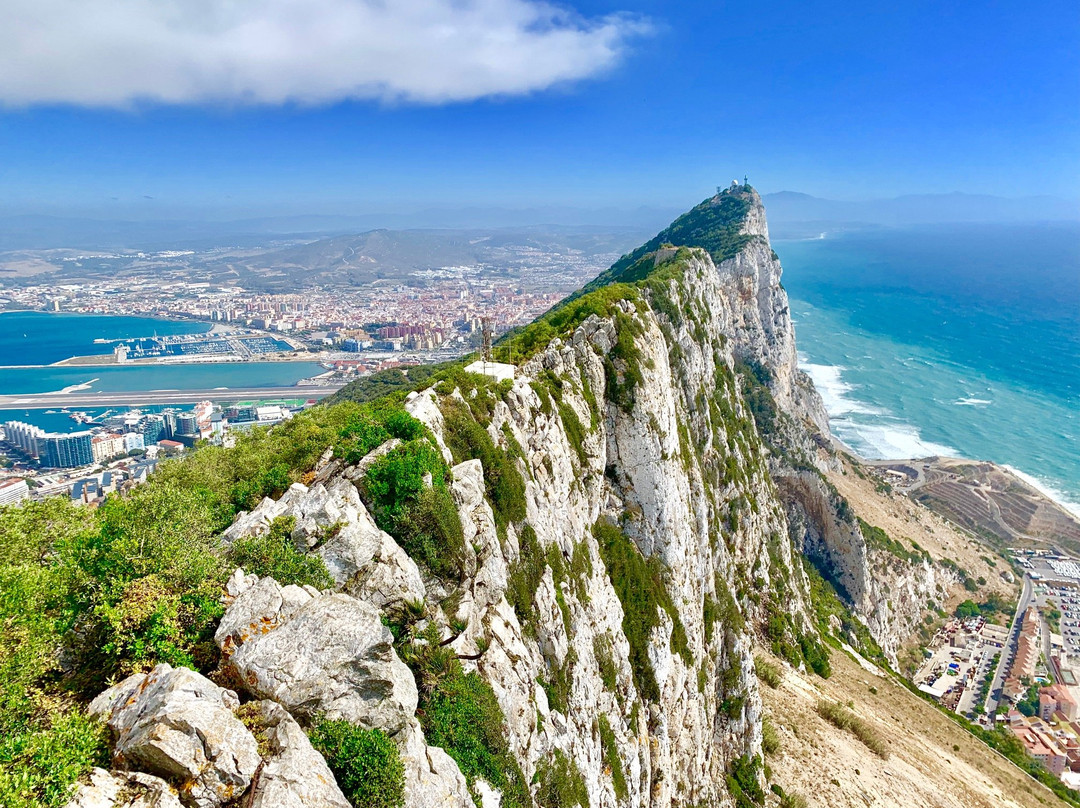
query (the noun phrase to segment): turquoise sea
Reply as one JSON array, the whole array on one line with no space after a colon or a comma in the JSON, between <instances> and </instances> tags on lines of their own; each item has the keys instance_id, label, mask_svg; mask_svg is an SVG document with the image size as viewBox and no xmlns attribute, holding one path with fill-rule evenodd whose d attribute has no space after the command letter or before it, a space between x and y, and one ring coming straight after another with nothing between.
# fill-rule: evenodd
<instances>
[{"instance_id":1,"label":"turquoise sea","mask_svg":"<svg viewBox=\"0 0 1080 808\"><path fill-rule=\"evenodd\" d=\"M205 324L137 317L31 312L0 313L0 366L0 390L2 394L28 394L54 392L78 385L88 385L87 390L111 392L288 386L301 379L323 372L323 368L314 362L264 362L185 365L155 365L120 367L81 367L77 366L11 367L15 365L45 365L76 355L103 353L108 346L94 345L93 340L201 332L209 327ZM42 410L0 410L0 422L13 418L34 423L51 430L73 429L77 426L65 414L47 414ZM63 397L58 395L55 410L64 407Z\"/></svg>"},{"instance_id":2,"label":"turquoise sea","mask_svg":"<svg viewBox=\"0 0 1080 808\"><path fill-rule=\"evenodd\" d=\"M801 363L824 397L835 435L868 458L904 458L939 454L990 460L1008 466L1080 514L1080 224L1013 226L950 225L852 231L810 240L773 242L784 267L784 283L790 297Z\"/></svg>"},{"instance_id":3,"label":"turquoise sea","mask_svg":"<svg viewBox=\"0 0 1080 808\"><path fill-rule=\"evenodd\" d=\"M95 339L114 339L201 333L209 330L210 326L206 323L139 317L69 313L49 313L34 311L14 311L0 314L0 365L38 365L54 363L76 355L111 354L112 345L93 344Z\"/></svg>"}]
</instances>

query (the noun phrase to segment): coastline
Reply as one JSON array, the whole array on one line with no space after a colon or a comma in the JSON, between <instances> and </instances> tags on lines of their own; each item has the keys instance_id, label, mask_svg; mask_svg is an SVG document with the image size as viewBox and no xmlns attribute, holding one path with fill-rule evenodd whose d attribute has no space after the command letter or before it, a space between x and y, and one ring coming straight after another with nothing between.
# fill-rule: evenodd
<instances>
[{"instance_id":1,"label":"coastline","mask_svg":"<svg viewBox=\"0 0 1080 808\"><path fill-rule=\"evenodd\" d=\"M1030 489L1029 498L1043 502L1080 527L1080 506L1070 502L1059 492L1054 490L1038 479L1008 464L954 455L931 455L919 457L895 458L867 458L834 434L829 436L834 448L863 467L885 469L907 466L919 471L915 485L901 490L902 495L909 496L923 486L923 467L929 466L933 471L945 474L950 467L966 467L988 468L990 472L1005 476L1021 486ZM967 526L957 525L963 529L968 530Z\"/></svg>"},{"instance_id":2,"label":"coastline","mask_svg":"<svg viewBox=\"0 0 1080 808\"><path fill-rule=\"evenodd\" d=\"M921 426L896 416L885 407L865 401L853 395L860 386L843 378L848 367L823 361L812 361L800 351L799 368L809 376L822 399L828 416L832 442L865 466L920 462L932 459L947 459L979 464L988 463L1009 474L1021 484L1031 488L1075 519L1080 519L1080 494L1059 488L1053 479L1045 479L1021 467L1018 458L980 458L981 453L968 452L923 438ZM971 407L971 400L955 400L953 404ZM981 407L990 406L995 402L979 400ZM859 439L858 445L851 440L852 435ZM909 451L888 451L899 447Z\"/></svg>"}]
</instances>

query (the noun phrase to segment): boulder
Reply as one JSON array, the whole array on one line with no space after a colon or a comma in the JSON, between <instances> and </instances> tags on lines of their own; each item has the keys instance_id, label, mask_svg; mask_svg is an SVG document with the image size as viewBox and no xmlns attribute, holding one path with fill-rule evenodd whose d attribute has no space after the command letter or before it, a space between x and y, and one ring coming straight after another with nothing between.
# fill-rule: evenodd
<instances>
[{"instance_id":1,"label":"boulder","mask_svg":"<svg viewBox=\"0 0 1080 808\"><path fill-rule=\"evenodd\" d=\"M157 777L139 772L111 772L95 767L84 780L80 782L74 795L64 808L182 808L182 804L178 798L176 790L165 781Z\"/></svg>"},{"instance_id":2,"label":"boulder","mask_svg":"<svg viewBox=\"0 0 1080 808\"><path fill-rule=\"evenodd\" d=\"M345 720L366 728L380 728L391 734L400 730L415 713L418 697L412 672L398 659L393 647L393 637L374 607L344 594L320 593L314 596L295 587L282 587L268 577L239 596L227 609L215 638L229 666L252 695L278 702L293 714Z\"/></svg>"},{"instance_id":3,"label":"boulder","mask_svg":"<svg viewBox=\"0 0 1080 808\"><path fill-rule=\"evenodd\" d=\"M300 725L279 705L268 700L247 704L244 708L249 726L255 726L255 732L264 755L268 755L253 788L249 808L352 808L340 790L324 758L312 745Z\"/></svg>"},{"instance_id":4,"label":"boulder","mask_svg":"<svg viewBox=\"0 0 1080 808\"><path fill-rule=\"evenodd\" d=\"M399 749L405 772L405 786L404 790L405 804L409 808L475 808L465 779L456 762L441 748L428 745L418 722L414 718L399 736Z\"/></svg>"},{"instance_id":5,"label":"boulder","mask_svg":"<svg viewBox=\"0 0 1080 808\"><path fill-rule=\"evenodd\" d=\"M90 705L90 714L105 719L114 739L113 762L117 769L133 769L160 776L177 785L184 803L197 808L213 808L245 793L260 762L256 740L233 713L239 703L235 694L220 687L194 671L160 664L147 674L136 674L98 696Z\"/></svg>"},{"instance_id":6,"label":"boulder","mask_svg":"<svg viewBox=\"0 0 1080 808\"><path fill-rule=\"evenodd\" d=\"M242 576L246 586L229 602L215 635L218 645L227 656L232 654L236 647L258 635L268 633L287 620L313 598L313 594L305 589L295 585L281 586L272 577ZM237 570L229 580L237 579L242 570Z\"/></svg>"},{"instance_id":7,"label":"boulder","mask_svg":"<svg viewBox=\"0 0 1080 808\"><path fill-rule=\"evenodd\" d=\"M292 517L296 522L291 537L298 548L318 554L333 577L336 587L380 608L405 601L422 601L425 597L425 588L417 565L388 534L378 528L352 483L344 476L339 475L307 487L295 483L277 503L267 499L250 513L241 515L223 534L224 541L231 542L243 537L264 534L273 520L279 517ZM225 597L226 605L245 585L244 579L230 580ZM399 441L389 441L369 456L373 456Z\"/></svg>"},{"instance_id":8,"label":"boulder","mask_svg":"<svg viewBox=\"0 0 1080 808\"><path fill-rule=\"evenodd\" d=\"M227 544L231 544L235 540L249 536L266 534L272 521L282 514L288 504L284 502L285 497L277 502L265 496L257 507L250 512L239 512L233 522L222 534L222 540ZM298 483L293 487L302 485Z\"/></svg>"},{"instance_id":9,"label":"boulder","mask_svg":"<svg viewBox=\"0 0 1080 808\"><path fill-rule=\"evenodd\" d=\"M362 503L355 518L317 550L338 586L346 592L379 608L408 601L423 601L427 593L417 565L388 534L379 529Z\"/></svg>"}]
</instances>

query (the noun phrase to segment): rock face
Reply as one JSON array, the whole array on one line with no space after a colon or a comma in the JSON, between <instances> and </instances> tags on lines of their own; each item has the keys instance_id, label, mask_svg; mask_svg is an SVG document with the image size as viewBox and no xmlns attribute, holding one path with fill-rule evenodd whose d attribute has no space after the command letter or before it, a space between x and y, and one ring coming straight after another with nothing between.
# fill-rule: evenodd
<instances>
[{"instance_id":1,"label":"rock face","mask_svg":"<svg viewBox=\"0 0 1080 808\"><path fill-rule=\"evenodd\" d=\"M65 808L183 808L175 789L162 779L139 772L121 772L111 773L99 768L94 768L84 782L80 783L74 796Z\"/></svg>"},{"instance_id":2,"label":"rock face","mask_svg":"<svg viewBox=\"0 0 1080 808\"><path fill-rule=\"evenodd\" d=\"M259 772L251 797L250 808L313 808L318 805L327 808L352 808L339 789L333 775L321 754L313 748L305 732L286 710L273 702L261 701L247 706L252 719L261 727L257 733L270 756Z\"/></svg>"},{"instance_id":3,"label":"rock face","mask_svg":"<svg viewBox=\"0 0 1080 808\"><path fill-rule=\"evenodd\" d=\"M90 706L91 714L105 719L114 739L113 763L119 768L129 768L160 776L177 785L184 803L201 808L214 808L244 793L260 761L256 740L233 713L239 703L235 694L218 686L191 670L160 664L149 673L134 675L98 696Z\"/></svg>"},{"instance_id":4,"label":"rock face","mask_svg":"<svg viewBox=\"0 0 1080 808\"><path fill-rule=\"evenodd\" d=\"M411 672L397 657L392 647L393 637L381 621L379 610L370 604L343 594L314 594L294 586L281 587L275 580L265 577L238 595L227 609L215 637L228 664L251 694L278 702L294 714L347 720L364 728L380 728L392 734L403 728L415 713L418 692Z\"/></svg>"},{"instance_id":5,"label":"rock face","mask_svg":"<svg viewBox=\"0 0 1080 808\"><path fill-rule=\"evenodd\" d=\"M828 561L872 631L883 636L900 631L926 583L915 570L898 605L872 579L880 560L849 521L845 528L816 469L831 462L818 448L828 440L827 418L813 387L797 367L791 318L758 196L746 188L738 192L749 205L733 257L718 264L703 248L664 252L678 266L595 306L592 314L531 357L474 416L522 479L524 519L492 508L490 470L475 458L451 466L450 491L465 537L461 580L441 581L423 573L394 540L376 526L355 489L367 465L390 442L353 467L324 456L309 487L299 484L236 519L225 541L265 533L277 517L293 517L296 547L321 556L333 576L336 592L319 592L236 571L225 588L226 611L216 635L225 666L255 699L264 760L250 795L255 806L340 806L344 798L298 725L323 716L385 731L400 749L409 808L471 808L474 793L486 808L497 808L503 796L481 779L469 784L454 759L424 738L414 675L398 656L384 618L424 600L425 615L465 669L488 683L504 716L505 745L534 789L543 789L554 765L565 766L584 786L589 807L733 805L726 781L733 762L761 754L761 700L754 668L755 635L797 664L810 659L817 635L800 551ZM260 763L252 734L241 725L233 742L246 751L230 764L200 731L168 728L178 739L157 732L167 722L139 704L152 689L145 678L125 681L94 702L118 732L117 761L182 783L185 803L207 807L244 791ZM468 395L440 386L409 395L405 408L428 427L448 463L453 463L447 432L451 408L470 407ZM763 443L738 375L739 362L763 368L776 409L776 434ZM229 692L204 689L177 708L220 716L209 726L235 729Z\"/></svg>"},{"instance_id":6,"label":"rock face","mask_svg":"<svg viewBox=\"0 0 1080 808\"><path fill-rule=\"evenodd\" d=\"M488 650L467 665L490 682L506 718L509 743L529 780L559 751L581 771L591 806L731 804L724 777L735 758L760 753L760 706L748 628L772 611L788 614L787 641L810 629L802 570L794 558L785 514L732 369L736 353L768 362L782 382L776 397L810 421L815 407L799 404L803 392L777 263L763 236L720 267L704 251L692 251L680 277L636 303L624 302L615 317L593 316L530 360L492 412L488 433L501 447L520 447L528 526L547 558L559 557L570 571L556 572L549 562L532 594L532 614L526 619L506 600L508 581L520 567L524 538L511 526L501 541L483 493L483 469L476 460L454 466L453 492L475 563L454 616L467 625L452 646L466 658L485 644ZM592 526L605 521L618 524L645 557L657 560L673 610L658 610L659 622L643 649L656 682L656 693L646 697L623 623L624 608ZM433 391L414 396L406 406L443 441L445 425ZM637 368L614 353L623 329L632 331ZM636 370L632 395L611 395ZM568 430L568 409L583 427L579 440Z\"/></svg>"},{"instance_id":7,"label":"rock face","mask_svg":"<svg viewBox=\"0 0 1080 808\"><path fill-rule=\"evenodd\" d=\"M425 588L416 564L387 533L379 529L364 505L350 479L359 476L355 467L349 467L316 483L310 488L296 482L277 502L266 498L253 512L240 514L222 537L229 543L243 537L264 534L276 518L292 518L296 522L291 536L299 548L314 551L321 557L339 588L380 608L408 601L423 601ZM381 447L370 455L375 456L387 449ZM328 472L336 467L333 463L324 467Z\"/></svg>"},{"instance_id":8,"label":"rock face","mask_svg":"<svg viewBox=\"0 0 1080 808\"><path fill-rule=\"evenodd\" d=\"M473 808L474 804L465 779L454 760L442 749L427 745L420 724L414 719L401 735L399 743L400 753L405 769L405 805L409 808Z\"/></svg>"},{"instance_id":9,"label":"rock face","mask_svg":"<svg viewBox=\"0 0 1080 808\"><path fill-rule=\"evenodd\" d=\"M885 549L870 547L853 515L840 513L838 496L830 491L820 476L804 471L776 476L777 482L787 506L792 538L836 586L855 614L862 618L891 664L898 668L897 652L904 641L918 629L928 601L940 601L943 592L959 583L959 578L953 570L935 565L926 559L899 557Z\"/></svg>"}]
</instances>

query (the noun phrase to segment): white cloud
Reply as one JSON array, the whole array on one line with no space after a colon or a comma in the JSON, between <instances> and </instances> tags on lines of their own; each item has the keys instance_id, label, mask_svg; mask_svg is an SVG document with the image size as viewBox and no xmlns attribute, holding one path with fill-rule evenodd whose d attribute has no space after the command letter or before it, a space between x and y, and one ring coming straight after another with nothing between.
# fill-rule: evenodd
<instances>
[{"instance_id":1,"label":"white cloud","mask_svg":"<svg viewBox=\"0 0 1080 808\"><path fill-rule=\"evenodd\" d=\"M622 14L590 19L536 0L0 0L0 104L14 106L59 103L120 108L141 101L178 104L213 102L265 104L321 104L348 98L437 103L528 93L601 73L619 61L629 39L648 30L645 21Z\"/></svg>"}]
</instances>

